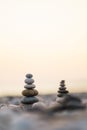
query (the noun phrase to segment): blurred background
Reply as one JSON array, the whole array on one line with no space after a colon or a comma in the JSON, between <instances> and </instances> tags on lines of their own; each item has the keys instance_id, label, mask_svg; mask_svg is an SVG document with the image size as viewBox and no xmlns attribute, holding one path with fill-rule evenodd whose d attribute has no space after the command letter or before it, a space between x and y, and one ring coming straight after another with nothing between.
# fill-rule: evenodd
<instances>
[{"instance_id":1,"label":"blurred background","mask_svg":"<svg viewBox=\"0 0 87 130\"><path fill-rule=\"evenodd\" d=\"M60 80L66 80L66 86L70 92L87 92L87 1L85 0L27 0L0 0L0 95L21 95L21 91L23 90L25 77L26 73L32 73L34 77L36 87L40 94L55 93L57 92L59 85Z\"/></svg>"}]
</instances>

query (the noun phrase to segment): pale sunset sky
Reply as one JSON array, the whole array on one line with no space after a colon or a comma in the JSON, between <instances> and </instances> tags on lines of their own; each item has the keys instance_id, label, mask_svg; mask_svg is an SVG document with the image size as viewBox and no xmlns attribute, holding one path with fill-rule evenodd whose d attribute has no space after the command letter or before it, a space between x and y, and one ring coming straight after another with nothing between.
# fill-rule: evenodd
<instances>
[{"instance_id":1,"label":"pale sunset sky","mask_svg":"<svg viewBox=\"0 0 87 130\"><path fill-rule=\"evenodd\" d=\"M59 83L62 79L66 81L66 85L67 89L71 92L87 92L87 0L0 0L0 95L4 95L8 94L12 95L17 94L21 95L21 92L24 88L25 83L24 82L26 73L32 73L34 77L35 81L36 88L40 93L57 93L58 87L59 87Z\"/></svg>"}]
</instances>

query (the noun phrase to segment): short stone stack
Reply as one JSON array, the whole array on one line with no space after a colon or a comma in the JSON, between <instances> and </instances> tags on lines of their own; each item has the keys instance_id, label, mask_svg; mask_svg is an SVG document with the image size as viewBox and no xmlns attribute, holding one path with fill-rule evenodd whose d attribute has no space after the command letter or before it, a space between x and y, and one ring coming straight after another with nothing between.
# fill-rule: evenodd
<instances>
[{"instance_id":1,"label":"short stone stack","mask_svg":"<svg viewBox=\"0 0 87 130\"><path fill-rule=\"evenodd\" d=\"M26 85L24 86L25 90L22 91L22 95L24 96L22 100L21 101L22 104L27 105L31 105L39 101L38 98L34 97L38 95L38 91L35 89L33 88L37 87L32 83L34 83L34 79L32 79L33 75L31 74L26 74L26 78L25 81Z\"/></svg>"},{"instance_id":2,"label":"short stone stack","mask_svg":"<svg viewBox=\"0 0 87 130\"><path fill-rule=\"evenodd\" d=\"M60 83L61 88L60 86L59 88L58 95L56 96L61 97L62 97L69 93L66 89L65 84L65 80L62 80Z\"/></svg>"},{"instance_id":3,"label":"short stone stack","mask_svg":"<svg viewBox=\"0 0 87 130\"><path fill-rule=\"evenodd\" d=\"M65 81L63 79L60 83L60 87L61 86L59 89L56 101L57 101L58 105L53 108L53 111L64 110L66 109L67 110L83 109L87 108L86 107L85 104L83 104L81 99L78 97L71 94L69 94L69 93L66 89L65 85Z\"/></svg>"}]
</instances>

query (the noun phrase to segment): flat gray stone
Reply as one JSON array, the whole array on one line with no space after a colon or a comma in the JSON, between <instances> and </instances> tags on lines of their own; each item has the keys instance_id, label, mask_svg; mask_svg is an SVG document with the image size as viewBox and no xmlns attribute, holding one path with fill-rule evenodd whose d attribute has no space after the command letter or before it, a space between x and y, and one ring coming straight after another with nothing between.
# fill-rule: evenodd
<instances>
[{"instance_id":1,"label":"flat gray stone","mask_svg":"<svg viewBox=\"0 0 87 130\"><path fill-rule=\"evenodd\" d=\"M31 79L29 79L28 77L26 80L25 78L25 83L30 84L34 83L34 79L29 78Z\"/></svg>"},{"instance_id":2,"label":"flat gray stone","mask_svg":"<svg viewBox=\"0 0 87 130\"><path fill-rule=\"evenodd\" d=\"M66 87L60 87L59 90L66 90Z\"/></svg>"},{"instance_id":3,"label":"flat gray stone","mask_svg":"<svg viewBox=\"0 0 87 130\"><path fill-rule=\"evenodd\" d=\"M29 89L37 87L33 84L28 84L24 86L24 88Z\"/></svg>"},{"instance_id":4,"label":"flat gray stone","mask_svg":"<svg viewBox=\"0 0 87 130\"><path fill-rule=\"evenodd\" d=\"M66 90L60 90L57 92L62 93L68 93L68 91Z\"/></svg>"},{"instance_id":5,"label":"flat gray stone","mask_svg":"<svg viewBox=\"0 0 87 130\"><path fill-rule=\"evenodd\" d=\"M39 101L36 97L22 97L24 98L20 101L24 104L32 104Z\"/></svg>"}]
</instances>

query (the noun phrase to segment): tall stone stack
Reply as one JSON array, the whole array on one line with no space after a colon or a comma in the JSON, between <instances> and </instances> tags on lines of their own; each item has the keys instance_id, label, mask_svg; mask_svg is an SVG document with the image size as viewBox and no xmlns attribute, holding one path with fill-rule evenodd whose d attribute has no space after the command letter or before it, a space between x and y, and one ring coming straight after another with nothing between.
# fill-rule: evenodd
<instances>
[{"instance_id":1,"label":"tall stone stack","mask_svg":"<svg viewBox=\"0 0 87 130\"><path fill-rule=\"evenodd\" d=\"M35 89L33 88L37 87L32 83L34 83L34 79L32 79L33 75L31 74L26 74L26 78L25 81L26 85L24 86L25 90L22 91L22 95L24 96L22 100L21 101L22 104L27 105L31 105L39 101L38 98L34 97L38 95L38 91Z\"/></svg>"},{"instance_id":2,"label":"tall stone stack","mask_svg":"<svg viewBox=\"0 0 87 130\"><path fill-rule=\"evenodd\" d=\"M61 97L65 96L68 92L69 93L66 89L65 84L65 80L63 80L60 82L60 86L58 91L58 95L56 96Z\"/></svg>"}]
</instances>

